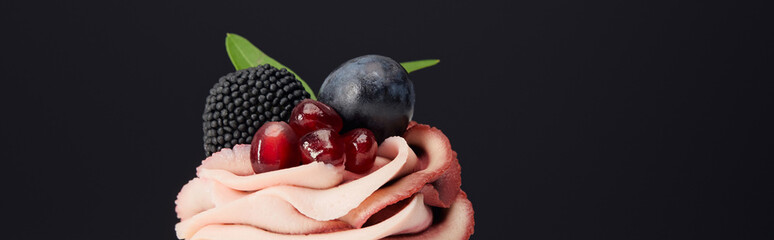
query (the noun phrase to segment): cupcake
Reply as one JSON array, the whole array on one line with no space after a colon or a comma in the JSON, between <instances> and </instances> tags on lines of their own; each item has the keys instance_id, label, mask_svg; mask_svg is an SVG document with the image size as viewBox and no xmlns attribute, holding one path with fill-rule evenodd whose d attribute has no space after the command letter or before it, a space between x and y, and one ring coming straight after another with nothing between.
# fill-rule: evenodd
<instances>
[{"instance_id":1,"label":"cupcake","mask_svg":"<svg viewBox=\"0 0 774 240\"><path fill-rule=\"evenodd\" d=\"M327 77L319 92L319 101L313 100L314 94L304 90L304 85L291 71L281 70L267 64L240 70L222 77L210 92L204 114L205 152L209 155L196 170L196 177L183 186L177 196L175 210L180 221L175 227L178 239L468 239L473 233L473 208L461 186L461 167L448 139L439 129L412 121L414 98L413 86L404 67L390 58L376 55L367 55L347 61Z\"/></svg>"}]
</instances>

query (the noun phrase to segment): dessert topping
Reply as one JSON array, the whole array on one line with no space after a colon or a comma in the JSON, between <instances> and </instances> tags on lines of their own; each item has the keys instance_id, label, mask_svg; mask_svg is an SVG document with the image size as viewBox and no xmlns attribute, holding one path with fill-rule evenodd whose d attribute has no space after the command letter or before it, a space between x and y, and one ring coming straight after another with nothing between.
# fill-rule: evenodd
<instances>
[{"instance_id":1,"label":"dessert topping","mask_svg":"<svg viewBox=\"0 0 774 240\"><path fill-rule=\"evenodd\" d=\"M223 76L211 89L207 98L203 116L204 146L207 157L223 148L231 148L236 145L250 143L255 132L264 123L272 121L287 121L294 106L304 99L309 98L309 94L304 89L301 83L295 78L293 74L284 69L280 70L268 65L260 65L255 67L237 71Z\"/></svg>"},{"instance_id":2,"label":"dessert topping","mask_svg":"<svg viewBox=\"0 0 774 240\"><path fill-rule=\"evenodd\" d=\"M345 165L346 170L360 174L365 173L373 167L378 146L377 146L375 138L373 134L370 130L363 128L358 128L350 131L343 135L343 139L345 146L345 154L346 158Z\"/></svg>"},{"instance_id":3,"label":"dessert topping","mask_svg":"<svg viewBox=\"0 0 774 240\"><path fill-rule=\"evenodd\" d=\"M380 143L386 138L392 136L401 136L406 129L413 115L415 99L413 84L409 78L407 72L402 65L390 58L377 55L366 55L349 60L327 76L320 89L318 99L336 110L343 120L345 131L357 128L366 128L372 131L376 139Z\"/></svg>"},{"instance_id":4,"label":"dessert topping","mask_svg":"<svg viewBox=\"0 0 774 240\"><path fill-rule=\"evenodd\" d=\"M299 161L297 143L297 138L294 132L288 124L284 122L270 122L263 125L255 134L252 140L250 152L250 159L255 173L261 173L290 167L299 166Z\"/></svg>"},{"instance_id":5,"label":"dessert topping","mask_svg":"<svg viewBox=\"0 0 774 240\"><path fill-rule=\"evenodd\" d=\"M302 101L295 107L291 113L289 123L298 136L303 136L308 133L318 129L327 128L333 129L336 133L340 132L343 126L342 120L335 110L328 106L320 102L311 99L307 99Z\"/></svg>"},{"instance_id":6,"label":"dessert topping","mask_svg":"<svg viewBox=\"0 0 774 240\"><path fill-rule=\"evenodd\" d=\"M299 139L299 145L298 145L301 157L301 161L305 164L317 161L331 164L335 166L341 165L345 162L344 155L344 147L338 134L333 129L327 128L316 130L305 135Z\"/></svg>"}]
</instances>

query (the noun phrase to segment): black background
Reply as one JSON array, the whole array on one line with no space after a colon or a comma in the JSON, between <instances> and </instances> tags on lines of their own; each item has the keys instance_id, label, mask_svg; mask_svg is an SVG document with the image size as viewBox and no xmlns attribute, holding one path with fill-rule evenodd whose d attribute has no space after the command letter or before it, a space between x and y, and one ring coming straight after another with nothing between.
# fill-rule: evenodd
<instances>
[{"instance_id":1,"label":"black background","mask_svg":"<svg viewBox=\"0 0 774 240\"><path fill-rule=\"evenodd\" d=\"M771 6L751 2L657 1L448 1L312 3L274 1L140 2L1 1L0 5L2 30L1 97L4 218L13 224L3 232L10 239L43 239L60 235L68 239L174 239L174 199L181 186L195 175L194 169L203 158L201 116L207 92L219 77L234 70L223 48L227 31L240 34L301 75L316 90L331 70L350 58L375 52L402 61L439 57L440 65L411 74L417 94L414 120L441 128L450 138L463 166L463 185L476 209L476 239L772 239L773 120L772 49Z\"/></svg>"}]
</instances>

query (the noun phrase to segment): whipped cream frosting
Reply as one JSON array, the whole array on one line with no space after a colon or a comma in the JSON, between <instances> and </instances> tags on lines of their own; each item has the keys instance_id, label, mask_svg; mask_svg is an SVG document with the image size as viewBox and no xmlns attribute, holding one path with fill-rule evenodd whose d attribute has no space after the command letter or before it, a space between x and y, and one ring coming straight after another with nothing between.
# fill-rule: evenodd
<instances>
[{"instance_id":1,"label":"whipped cream frosting","mask_svg":"<svg viewBox=\"0 0 774 240\"><path fill-rule=\"evenodd\" d=\"M176 210L181 221L175 227L179 239L379 239L391 236L411 236L433 231L440 232L432 236L443 236L447 231L439 231L438 227L453 219L433 222L432 206L453 209L452 202L462 206L458 212L464 219L459 225L465 225L457 238L463 239L472 234L472 208L469 201L459 189L459 165L454 154L447 156L439 153L454 153L449 149L441 149L449 144L444 135L445 144L428 143L431 153L419 157L408 145L412 135L406 135L407 139L400 137L387 138L379 147L375 166L365 174L355 174L338 167L316 162L291 168L258 174L249 173L249 145L239 145L231 149L224 149L205 160L197 170L197 176L182 188L178 195ZM433 161L433 158L448 158L443 161ZM453 224L449 227L461 228ZM442 180L443 184L434 184Z\"/></svg>"}]
</instances>

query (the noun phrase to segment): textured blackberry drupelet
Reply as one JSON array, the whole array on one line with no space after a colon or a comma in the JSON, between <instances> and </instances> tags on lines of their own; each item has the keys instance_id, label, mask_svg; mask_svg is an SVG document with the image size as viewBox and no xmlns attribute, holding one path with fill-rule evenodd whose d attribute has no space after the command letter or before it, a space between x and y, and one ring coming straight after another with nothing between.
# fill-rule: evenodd
<instances>
[{"instance_id":1,"label":"textured blackberry drupelet","mask_svg":"<svg viewBox=\"0 0 774 240\"><path fill-rule=\"evenodd\" d=\"M238 144L249 144L252 140L253 135L262 124L271 121L287 121L293 108L302 100L311 96L305 91L300 81L296 80L293 74L284 69L280 70L265 63L256 67L236 71L220 78L218 82L213 86L207 99L203 115L204 147L207 157L223 148L230 148Z\"/></svg>"}]
</instances>

